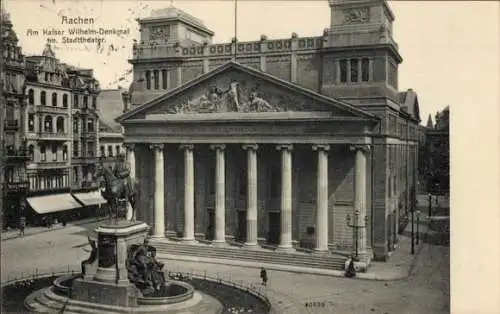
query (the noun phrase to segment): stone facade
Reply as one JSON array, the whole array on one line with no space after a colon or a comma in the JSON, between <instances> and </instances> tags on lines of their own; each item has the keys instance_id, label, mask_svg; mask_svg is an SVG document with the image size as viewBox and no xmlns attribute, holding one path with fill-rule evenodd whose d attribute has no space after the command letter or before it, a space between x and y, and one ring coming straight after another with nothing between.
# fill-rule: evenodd
<instances>
[{"instance_id":1,"label":"stone facade","mask_svg":"<svg viewBox=\"0 0 500 314\"><path fill-rule=\"evenodd\" d=\"M169 29L170 37L153 40L145 30L133 50L134 81L130 89L131 110L119 118L125 129L125 142L134 144L135 173L142 187L138 216L155 225L155 236L178 236L191 240L193 227L195 238L207 238L219 243L229 238L249 244L266 241L286 250L300 246L322 251L326 248L341 252L353 251L356 243L363 259L386 259L397 243L397 233L414 203L418 149L418 101L402 103L397 90L397 66L402 60L392 36L393 15L386 2L381 0L339 1L331 0L332 24L321 36L302 38L293 33L289 39L269 40L263 35L259 41L212 44L210 31L188 45L181 40L182 33L171 34L180 26L196 29L180 19L156 16L155 23ZM355 237L351 224L364 225ZM142 30L151 27L149 22L139 21ZM256 149L244 149L245 145L258 145Z\"/></svg>"}]
</instances>

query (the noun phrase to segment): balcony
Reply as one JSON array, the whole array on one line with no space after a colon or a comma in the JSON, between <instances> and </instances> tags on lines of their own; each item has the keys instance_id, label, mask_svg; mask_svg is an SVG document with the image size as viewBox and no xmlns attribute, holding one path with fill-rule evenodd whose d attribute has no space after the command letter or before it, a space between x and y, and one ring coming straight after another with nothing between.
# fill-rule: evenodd
<instances>
[{"instance_id":1,"label":"balcony","mask_svg":"<svg viewBox=\"0 0 500 314\"><path fill-rule=\"evenodd\" d=\"M94 191L98 189L99 188L99 184L97 182L85 181L81 181L83 182L79 182L72 184L71 188L72 190L72 192L83 192Z\"/></svg>"},{"instance_id":2,"label":"balcony","mask_svg":"<svg viewBox=\"0 0 500 314\"><path fill-rule=\"evenodd\" d=\"M4 125L4 130L7 131L16 131L18 130L20 125L19 126L19 121L16 119L6 119Z\"/></svg>"},{"instance_id":3,"label":"balcony","mask_svg":"<svg viewBox=\"0 0 500 314\"><path fill-rule=\"evenodd\" d=\"M10 147L6 147L6 162L8 163L19 162L23 162L31 159L31 155L28 149L24 148L16 149Z\"/></svg>"},{"instance_id":4,"label":"balcony","mask_svg":"<svg viewBox=\"0 0 500 314\"><path fill-rule=\"evenodd\" d=\"M92 154L88 154L79 156L73 156L72 159L72 163L73 163L94 164L98 162L98 158L94 155L96 154L90 153Z\"/></svg>"},{"instance_id":5,"label":"balcony","mask_svg":"<svg viewBox=\"0 0 500 314\"><path fill-rule=\"evenodd\" d=\"M35 112L43 113L60 114L65 114L65 115L69 114L69 108L58 107L52 106L44 106L40 105L42 106L35 106Z\"/></svg>"},{"instance_id":6,"label":"balcony","mask_svg":"<svg viewBox=\"0 0 500 314\"><path fill-rule=\"evenodd\" d=\"M25 180L15 180L17 181L8 182L10 181L5 182L5 186L7 194L8 193L22 193L26 192L29 188L29 181Z\"/></svg>"},{"instance_id":7,"label":"balcony","mask_svg":"<svg viewBox=\"0 0 500 314\"><path fill-rule=\"evenodd\" d=\"M39 139L43 140L58 141L67 141L68 139L68 133L62 132L38 132L37 134Z\"/></svg>"},{"instance_id":8,"label":"balcony","mask_svg":"<svg viewBox=\"0 0 500 314\"><path fill-rule=\"evenodd\" d=\"M56 169L69 167L67 161L64 161L58 160L56 161L39 161L37 164L37 168L40 169Z\"/></svg>"},{"instance_id":9,"label":"balcony","mask_svg":"<svg viewBox=\"0 0 500 314\"><path fill-rule=\"evenodd\" d=\"M93 140L97 139L97 132L93 132L93 131L91 132L83 132L81 135L81 137L89 140Z\"/></svg>"}]
</instances>

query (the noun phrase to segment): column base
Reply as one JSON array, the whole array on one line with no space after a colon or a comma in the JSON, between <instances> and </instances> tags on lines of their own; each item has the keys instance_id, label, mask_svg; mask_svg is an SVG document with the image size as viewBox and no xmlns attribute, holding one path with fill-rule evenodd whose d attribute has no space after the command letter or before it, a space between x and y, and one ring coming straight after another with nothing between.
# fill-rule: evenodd
<instances>
[{"instance_id":1,"label":"column base","mask_svg":"<svg viewBox=\"0 0 500 314\"><path fill-rule=\"evenodd\" d=\"M184 244L195 244L199 242L193 238L182 238L180 242Z\"/></svg>"},{"instance_id":2,"label":"column base","mask_svg":"<svg viewBox=\"0 0 500 314\"><path fill-rule=\"evenodd\" d=\"M260 247L257 242L245 242L242 247L248 249L259 249Z\"/></svg>"},{"instance_id":3,"label":"column base","mask_svg":"<svg viewBox=\"0 0 500 314\"><path fill-rule=\"evenodd\" d=\"M314 248L314 253L317 254L325 254L329 253L329 249L327 248Z\"/></svg>"},{"instance_id":4,"label":"column base","mask_svg":"<svg viewBox=\"0 0 500 314\"><path fill-rule=\"evenodd\" d=\"M224 241L226 240L213 240L212 243L213 246L218 247L224 247L228 246L227 242Z\"/></svg>"},{"instance_id":5,"label":"column base","mask_svg":"<svg viewBox=\"0 0 500 314\"><path fill-rule=\"evenodd\" d=\"M161 234L156 235L158 234L154 234L152 235L148 238L155 239L167 239L167 238L165 234L161 235Z\"/></svg>"},{"instance_id":6,"label":"column base","mask_svg":"<svg viewBox=\"0 0 500 314\"><path fill-rule=\"evenodd\" d=\"M288 245L279 245L276 249L276 251L281 252L289 252L291 253L296 251L294 247L290 244L286 244Z\"/></svg>"}]
</instances>

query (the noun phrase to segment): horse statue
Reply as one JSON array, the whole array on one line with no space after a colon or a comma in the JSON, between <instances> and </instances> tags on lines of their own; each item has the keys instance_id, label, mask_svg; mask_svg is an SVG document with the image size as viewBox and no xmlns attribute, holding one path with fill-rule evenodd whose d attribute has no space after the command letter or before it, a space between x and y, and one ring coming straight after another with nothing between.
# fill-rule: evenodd
<instances>
[{"instance_id":1,"label":"horse statue","mask_svg":"<svg viewBox=\"0 0 500 314\"><path fill-rule=\"evenodd\" d=\"M108 206L108 217L110 221L114 218L117 221L123 209L127 207L127 203L131 205L132 213L130 220L134 222L135 218L137 191L137 184L134 179L130 177L130 170L125 160L124 156L120 156L119 161L115 166L114 170L101 164L96 171L94 175L95 179L104 178L105 189L101 193L103 197L107 202Z\"/></svg>"}]
</instances>

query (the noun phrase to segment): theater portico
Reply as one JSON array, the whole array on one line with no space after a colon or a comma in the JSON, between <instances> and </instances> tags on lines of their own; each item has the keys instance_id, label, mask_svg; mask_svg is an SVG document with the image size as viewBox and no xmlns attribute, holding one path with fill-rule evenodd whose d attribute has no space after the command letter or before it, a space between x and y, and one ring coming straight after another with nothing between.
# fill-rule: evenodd
<instances>
[{"instance_id":1,"label":"theater portico","mask_svg":"<svg viewBox=\"0 0 500 314\"><path fill-rule=\"evenodd\" d=\"M276 247L278 251L292 251L297 247L307 247L319 252L336 251L349 252L357 241L360 257L368 261L371 257L371 214L370 210L372 141L371 133L378 122L378 118L342 102L331 99L234 62L230 62L121 116L119 120L124 126L129 160L141 188L137 218L152 225L152 236L156 238L177 238L190 244L196 239L211 241L214 245L224 245L228 242L240 242L246 247L254 247L265 243ZM367 229L361 229L356 240L347 224L346 215L359 211L359 224L367 223Z\"/></svg>"}]
</instances>

